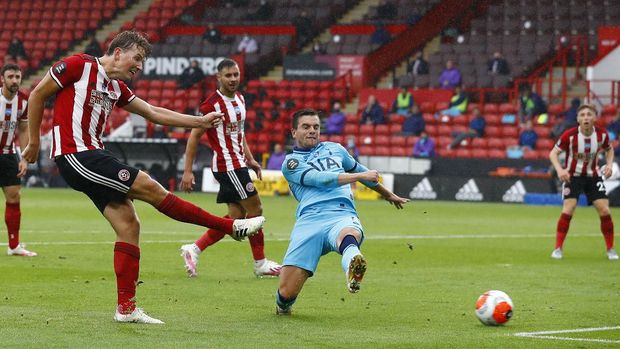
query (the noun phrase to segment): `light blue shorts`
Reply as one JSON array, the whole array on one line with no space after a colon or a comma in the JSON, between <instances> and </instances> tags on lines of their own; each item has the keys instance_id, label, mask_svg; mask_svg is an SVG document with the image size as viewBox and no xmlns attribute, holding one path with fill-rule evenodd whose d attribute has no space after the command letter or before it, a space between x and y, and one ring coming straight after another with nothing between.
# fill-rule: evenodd
<instances>
[{"instance_id":1,"label":"light blue shorts","mask_svg":"<svg viewBox=\"0 0 620 349\"><path fill-rule=\"evenodd\" d=\"M304 212L297 221L292 231L288 248L284 258L283 265L294 266L301 268L309 272L311 277L316 270L320 257L332 251L338 252L337 239L340 233L344 228L351 227L359 231L363 242L364 237L363 228L359 219L354 211L348 210L317 210L309 209L308 212Z\"/></svg>"}]
</instances>

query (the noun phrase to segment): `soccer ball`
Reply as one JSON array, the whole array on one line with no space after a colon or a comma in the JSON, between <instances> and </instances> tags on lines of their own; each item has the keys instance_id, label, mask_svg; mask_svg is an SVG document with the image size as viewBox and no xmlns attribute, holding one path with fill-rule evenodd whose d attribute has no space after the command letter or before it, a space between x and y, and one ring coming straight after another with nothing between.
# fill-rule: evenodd
<instances>
[{"instance_id":1,"label":"soccer ball","mask_svg":"<svg viewBox=\"0 0 620 349\"><path fill-rule=\"evenodd\" d=\"M475 315L483 324L495 326L504 324L513 316L513 303L510 297L504 292L497 290L490 290L481 295L478 299L475 305Z\"/></svg>"}]
</instances>

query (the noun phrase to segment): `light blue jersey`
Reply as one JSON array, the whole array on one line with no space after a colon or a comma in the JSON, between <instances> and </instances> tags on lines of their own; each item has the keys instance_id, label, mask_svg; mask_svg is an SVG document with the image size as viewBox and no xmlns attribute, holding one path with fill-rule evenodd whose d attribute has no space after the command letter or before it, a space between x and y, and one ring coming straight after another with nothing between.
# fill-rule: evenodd
<instances>
[{"instance_id":1,"label":"light blue jersey","mask_svg":"<svg viewBox=\"0 0 620 349\"><path fill-rule=\"evenodd\" d=\"M307 150L296 148L293 153L287 156L282 167L282 171L289 184L291 191L299 203L296 215L297 219L291 235L289 246L282 265L296 266L309 272L311 277L314 273L321 255L334 251L338 251L337 239L342 230L349 227L358 230L363 237L363 228L355 210L353 195L350 184L338 185L338 175L344 172L364 172L369 170L355 161L345 149L340 144L329 142L321 142L314 148ZM363 183L372 187L378 184L370 182ZM349 260L343 262L343 266L348 266Z\"/></svg>"},{"instance_id":2,"label":"light blue jersey","mask_svg":"<svg viewBox=\"0 0 620 349\"><path fill-rule=\"evenodd\" d=\"M292 193L299 203L296 214L298 218L310 207L317 205L328 207L342 204L355 212L355 206L350 184L338 185L338 174L345 172L355 173L369 171L366 167L358 163L347 151L344 147L337 143L329 142L322 142L310 150L295 148L293 153L288 155L282 165L282 172L288 182ZM373 187L378 184L370 182L363 182L366 186Z\"/></svg>"}]
</instances>

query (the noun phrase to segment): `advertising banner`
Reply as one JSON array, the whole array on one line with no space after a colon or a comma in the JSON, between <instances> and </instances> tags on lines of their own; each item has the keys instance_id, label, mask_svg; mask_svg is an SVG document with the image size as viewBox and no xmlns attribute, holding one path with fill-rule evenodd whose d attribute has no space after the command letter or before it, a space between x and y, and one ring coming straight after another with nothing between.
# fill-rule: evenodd
<instances>
[{"instance_id":1,"label":"advertising banner","mask_svg":"<svg viewBox=\"0 0 620 349\"><path fill-rule=\"evenodd\" d=\"M440 200L455 201L490 202L523 203L525 194L530 193L550 193L551 185L548 180L540 179L514 178L476 177L431 177L416 175L395 175L395 182L394 191L397 195L416 200Z\"/></svg>"}]
</instances>

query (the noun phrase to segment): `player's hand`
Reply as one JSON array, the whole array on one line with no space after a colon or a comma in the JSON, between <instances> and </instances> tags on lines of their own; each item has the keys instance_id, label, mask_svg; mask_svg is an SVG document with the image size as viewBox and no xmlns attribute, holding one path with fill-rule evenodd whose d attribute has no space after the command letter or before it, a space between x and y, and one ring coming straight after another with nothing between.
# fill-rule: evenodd
<instances>
[{"instance_id":1,"label":"player's hand","mask_svg":"<svg viewBox=\"0 0 620 349\"><path fill-rule=\"evenodd\" d=\"M562 170L558 171L558 177L562 182L569 183L570 181L570 177L569 172L565 169L560 169Z\"/></svg>"},{"instance_id":2,"label":"player's hand","mask_svg":"<svg viewBox=\"0 0 620 349\"><path fill-rule=\"evenodd\" d=\"M609 166L607 165L603 167L603 178L605 179L610 178L613 172L612 166Z\"/></svg>"},{"instance_id":3,"label":"player's hand","mask_svg":"<svg viewBox=\"0 0 620 349\"><path fill-rule=\"evenodd\" d=\"M247 162L247 166L255 172L259 180L262 180L262 169L260 165L256 160L252 159Z\"/></svg>"},{"instance_id":4,"label":"player's hand","mask_svg":"<svg viewBox=\"0 0 620 349\"><path fill-rule=\"evenodd\" d=\"M29 163L34 163L38 160L39 146L38 144L33 144L32 141L31 141L22 152L22 159L23 159Z\"/></svg>"},{"instance_id":5,"label":"player's hand","mask_svg":"<svg viewBox=\"0 0 620 349\"><path fill-rule=\"evenodd\" d=\"M184 172L180 183L180 189L184 191L184 192L191 193L193 190L193 186L195 183L195 178L193 173L191 172Z\"/></svg>"},{"instance_id":6,"label":"player's hand","mask_svg":"<svg viewBox=\"0 0 620 349\"><path fill-rule=\"evenodd\" d=\"M363 180L369 181L375 183L377 183L379 179L379 174L377 170L369 170L369 171L361 173L362 179Z\"/></svg>"},{"instance_id":7,"label":"player's hand","mask_svg":"<svg viewBox=\"0 0 620 349\"><path fill-rule=\"evenodd\" d=\"M383 198L398 209L402 209L404 204L410 201L409 199L400 197L392 193L390 196Z\"/></svg>"},{"instance_id":8,"label":"player's hand","mask_svg":"<svg viewBox=\"0 0 620 349\"><path fill-rule=\"evenodd\" d=\"M223 122L224 118L224 114L220 112L211 112L207 114L200 117L203 124L204 129L205 128L213 128L217 127Z\"/></svg>"},{"instance_id":9,"label":"player's hand","mask_svg":"<svg viewBox=\"0 0 620 349\"><path fill-rule=\"evenodd\" d=\"M18 166L18 170L17 177L20 178L24 176L26 174L27 170L27 164L26 160L22 159L19 162Z\"/></svg>"}]
</instances>

